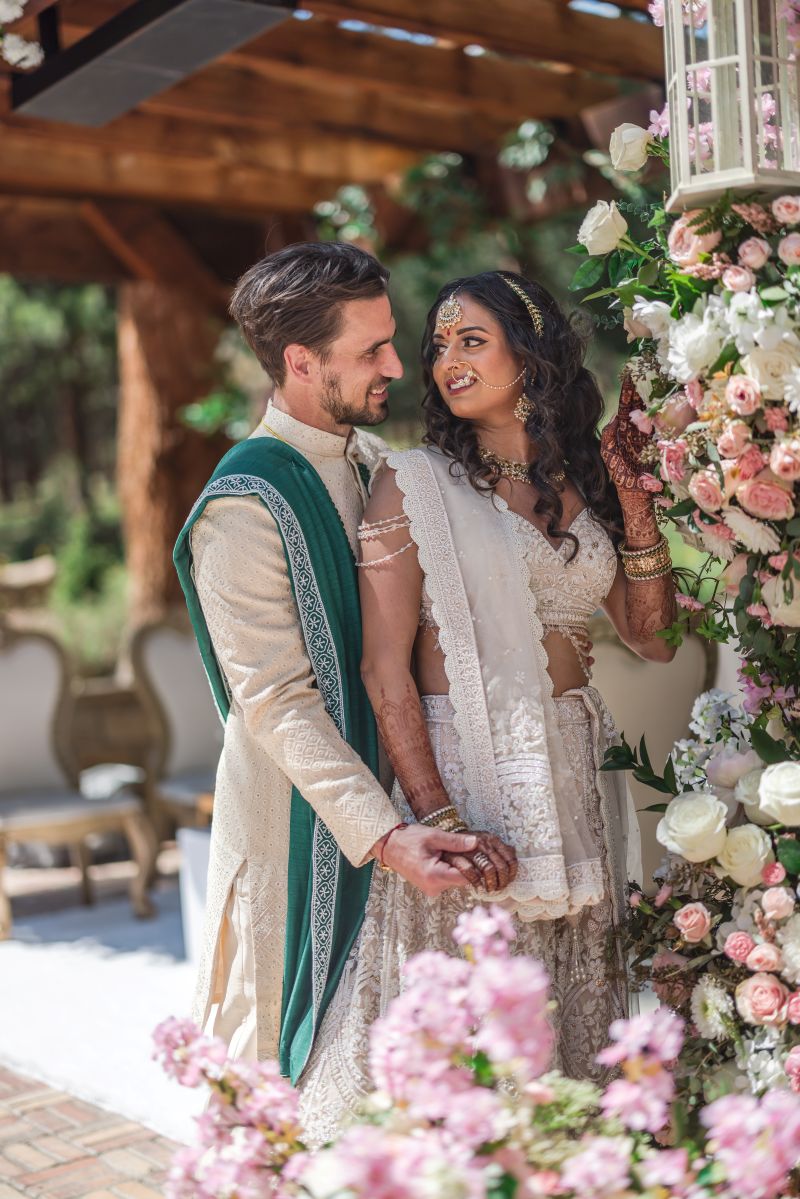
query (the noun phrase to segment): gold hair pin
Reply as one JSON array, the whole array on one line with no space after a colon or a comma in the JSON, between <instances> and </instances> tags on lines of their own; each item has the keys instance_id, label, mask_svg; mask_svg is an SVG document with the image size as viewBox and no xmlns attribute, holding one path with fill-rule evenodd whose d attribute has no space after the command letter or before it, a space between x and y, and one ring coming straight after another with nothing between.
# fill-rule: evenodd
<instances>
[{"instance_id":1,"label":"gold hair pin","mask_svg":"<svg viewBox=\"0 0 800 1199\"><path fill-rule=\"evenodd\" d=\"M542 314L540 310L533 302L524 290L514 281L500 273L500 277L509 287L523 302L531 318L532 323L538 336L542 336L544 329Z\"/></svg>"}]
</instances>

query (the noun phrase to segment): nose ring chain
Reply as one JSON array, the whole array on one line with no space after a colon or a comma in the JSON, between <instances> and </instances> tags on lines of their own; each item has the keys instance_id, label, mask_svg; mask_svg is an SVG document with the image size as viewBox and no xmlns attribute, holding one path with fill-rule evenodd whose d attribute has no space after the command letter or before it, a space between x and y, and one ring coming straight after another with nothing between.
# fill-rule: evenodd
<instances>
[{"instance_id":1,"label":"nose ring chain","mask_svg":"<svg viewBox=\"0 0 800 1199\"><path fill-rule=\"evenodd\" d=\"M463 377L465 381L472 381L476 379L481 382L483 386L493 390L505 390L518 382L523 378L526 369L524 365L522 370L511 382L504 385L493 385L486 382L476 369L466 362L456 361L448 368L448 372L455 377L455 371L460 367L466 367L466 373Z\"/></svg>"}]
</instances>

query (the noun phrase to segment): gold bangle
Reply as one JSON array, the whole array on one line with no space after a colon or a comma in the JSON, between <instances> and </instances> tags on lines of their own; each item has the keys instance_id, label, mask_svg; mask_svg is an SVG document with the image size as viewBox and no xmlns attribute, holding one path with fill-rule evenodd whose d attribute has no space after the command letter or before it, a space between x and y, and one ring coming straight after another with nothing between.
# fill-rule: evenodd
<instances>
[{"instance_id":1,"label":"gold bangle","mask_svg":"<svg viewBox=\"0 0 800 1199\"><path fill-rule=\"evenodd\" d=\"M623 567L626 579L633 581L651 581L659 578L666 577L672 574L672 563L661 568L647 573L630 573Z\"/></svg>"},{"instance_id":2,"label":"gold bangle","mask_svg":"<svg viewBox=\"0 0 800 1199\"><path fill-rule=\"evenodd\" d=\"M626 548L626 542L622 542L619 548L620 555L627 560L637 559L658 551L664 551L668 552L668 542L665 536L661 534L658 540L654 545L633 550Z\"/></svg>"}]
</instances>

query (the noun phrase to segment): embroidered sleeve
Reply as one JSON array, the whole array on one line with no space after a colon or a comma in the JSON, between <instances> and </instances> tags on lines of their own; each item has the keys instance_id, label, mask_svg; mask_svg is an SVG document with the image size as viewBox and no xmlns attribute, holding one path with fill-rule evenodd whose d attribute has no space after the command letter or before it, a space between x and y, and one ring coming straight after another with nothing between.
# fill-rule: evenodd
<instances>
[{"instance_id":1,"label":"embroidered sleeve","mask_svg":"<svg viewBox=\"0 0 800 1199\"><path fill-rule=\"evenodd\" d=\"M230 687L234 708L256 744L275 762L329 827L343 852L354 865L361 865L372 846L398 821L392 803L366 765L342 736L326 710L306 650L298 607L293 595L278 526L261 502L253 498L215 500L193 527L192 542L196 586L215 652Z\"/></svg>"}]
</instances>

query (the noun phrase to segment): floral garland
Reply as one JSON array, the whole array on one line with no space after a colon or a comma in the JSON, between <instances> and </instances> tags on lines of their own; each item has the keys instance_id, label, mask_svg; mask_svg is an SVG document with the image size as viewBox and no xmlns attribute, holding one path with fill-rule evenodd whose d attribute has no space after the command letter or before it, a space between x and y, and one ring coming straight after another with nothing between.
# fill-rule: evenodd
<instances>
[{"instance_id":1,"label":"floral garland","mask_svg":"<svg viewBox=\"0 0 800 1199\"><path fill-rule=\"evenodd\" d=\"M586 254L572 281L575 289L608 282L587 299L603 299L621 317L634 353L627 365L645 407L633 417L648 441L642 454L641 485L652 492L663 519L675 522L685 541L708 555L704 567L693 575L684 572L678 601L682 617L665 635L677 645L690 626L712 640L738 642L746 693L762 727L771 716L793 756L800 756L800 348L800 195L782 195L768 203L727 195L712 207L671 217L660 204L643 211L647 232L638 242L633 240L625 217L615 202L599 201L583 220L575 250ZM626 124L613 131L610 149L612 163L617 170L639 170L650 156L668 157L665 114L654 113L650 131Z\"/></svg>"},{"instance_id":2,"label":"floral garland","mask_svg":"<svg viewBox=\"0 0 800 1199\"><path fill-rule=\"evenodd\" d=\"M0 0L0 57L10 65L20 69L34 69L40 65L44 57L42 47L37 43L24 38L16 34L3 32L5 26L22 18L27 0Z\"/></svg>"},{"instance_id":3,"label":"floral garland","mask_svg":"<svg viewBox=\"0 0 800 1199\"><path fill-rule=\"evenodd\" d=\"M361 1116L330 1144L312 1153L303 1145L298 1096L272 1063L226 1062L226 1045L203 1038L189 1021L169 1020L156 1029L156 1051L167 1071L186 1086L210 1085L209 1107L199 1120L199 1145L178 1151L166 1191L170 1199L295 1199L537 1199L557 1195L569 1199L712 1199L775 1199L788 1191L790 1173L800 1157L800 1098L785 1089L758 1099L749 1095L724 1096L692 1117L678 1104L670 1065L682 1052L683 1022L666 1008L614 1023L598 1062L618 1075L603 1088L548 1071L553 1043L545 972L538 962L509 952L515 934L509 915L500 909L477 908L461 916L454 935L464 957L429 951L412 958L405 969L404 990L370 1032L370 1068L377 1087Z\"/></svg>"}]
</instances>

